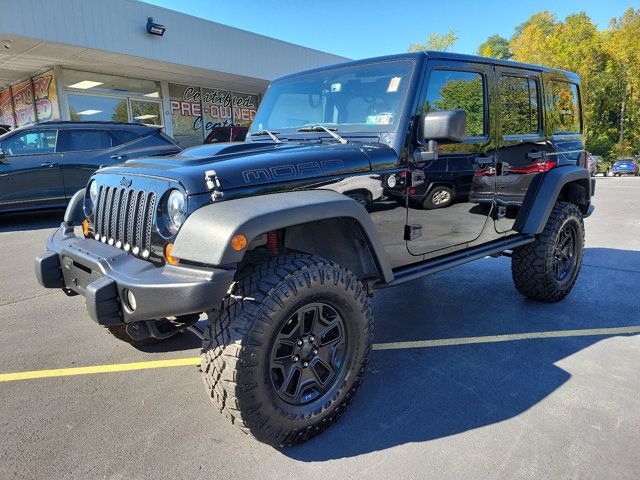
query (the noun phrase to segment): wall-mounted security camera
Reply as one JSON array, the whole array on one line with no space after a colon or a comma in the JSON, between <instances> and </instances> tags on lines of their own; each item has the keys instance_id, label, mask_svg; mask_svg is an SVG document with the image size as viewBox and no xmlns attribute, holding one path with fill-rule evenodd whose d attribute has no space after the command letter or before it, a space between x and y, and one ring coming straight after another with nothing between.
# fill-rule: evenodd
<instances>
[{"instance_id":1,"label":"wall-mounted security camera","mask_svg":"<svg viewBox=\"0 0 640 480\"><path fill-rule=\"evenodd\" d=\"M8 39L5 39L0 41L4 48L6 49L10 49L12 45L12 41Z\"/></svg>"},{"instance_id":2,"label":"wall-mounted security camera","mask_svg":"<svg viewBox=\"0 0 640 480\"><path fill-rule=\"evenodd\" d=\"M153 22L153 18L152 17L148 17L147 21L147 25L146 27L149 34L160 36L163 36L166 29L167 28L163 25L156 23Z\"/></svg>"}]
</instances>

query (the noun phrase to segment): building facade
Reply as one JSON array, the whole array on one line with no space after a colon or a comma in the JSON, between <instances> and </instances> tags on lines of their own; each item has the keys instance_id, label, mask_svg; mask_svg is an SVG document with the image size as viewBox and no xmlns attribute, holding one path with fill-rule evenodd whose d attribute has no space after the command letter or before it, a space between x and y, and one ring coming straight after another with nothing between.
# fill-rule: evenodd
<instances>
[{"instance_id":1,"label":"building facade","mask_svg":"<svg viewBox=\"0 0 640 480\"><path fill-rule=\"evenodd\" d=\"M13 128L51 120L130 121L162 126L183 147L201 144L208 133L217 126L250 125L262 95L271 79L296 71L341 62L347 59L133 0L47 0L0 0L0 102L0 122ZM165 28L162 35L149 33L147 24L157 24Z\"/></svg>"}]
</instances>

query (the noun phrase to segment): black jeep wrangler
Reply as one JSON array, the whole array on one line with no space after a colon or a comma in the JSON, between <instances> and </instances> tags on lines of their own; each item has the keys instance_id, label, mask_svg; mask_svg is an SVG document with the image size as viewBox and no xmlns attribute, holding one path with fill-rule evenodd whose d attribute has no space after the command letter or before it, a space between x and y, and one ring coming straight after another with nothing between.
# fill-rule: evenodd
<instances>
[{"instance_id":1,"label":"black jeep wrangler","mask_svg":"<svg viewBox=\"0 0 640 480\"><path fill-rule=\"evenodd\" d=\"M161 340L188 329L203 337L201 370L206 388L216 407L244 431L267 443L284 446L302 442L332 425L350 404L363 377L371 347L374 323L369 299L376 289L394 286L486 256L510 256L516 290L537 301L556 302L570 293L580 270L584 241L583 218L591 214L593 189L583 144L579 78L571 73L530 65L455 54L423 52L359 61L304 72L276 80L269 87L245 142L194 147L174 157L131 160L119 166L100 169L70 203L63 223L47 243L47 252L35 258L36 275L42 286L84 296L90 317L122 339L137 344ZM464 165L468 185L447 208L424 208L423 185L437 185L430 176L455 163ZM204 331L196 323L203 312L209 316ZM73 227L82 225L82 237L75 236Z\"/></svg>"}]
</instances>

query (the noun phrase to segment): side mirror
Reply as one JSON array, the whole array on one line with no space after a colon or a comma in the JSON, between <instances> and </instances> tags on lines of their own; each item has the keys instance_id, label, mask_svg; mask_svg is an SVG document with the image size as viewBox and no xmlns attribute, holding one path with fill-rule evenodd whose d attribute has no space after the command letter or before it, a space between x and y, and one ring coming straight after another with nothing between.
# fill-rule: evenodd
<instances>
[{"instance_id":1,"label":"side mirror","mask_svg":"<svg viewBox=\"0 0 640 480\"><path fill-rule=\"evenodd\" d=\"M0 163L9 163L5 161L6 155L2 149L0 147Z\"/></svg>"},{"instance_id":2,"label":"side mirror","mask_svg":"<svg viewBox=\"0 0 640 480\"><path fill-rule=\"evenodd\" d=\"M421 135L423 140L428 141L435 140L433 141L448 143L458 143L464 141L466 130L466 112L463 110L447 110L445 111L434 111L422 116L421 121Z\"/></svg>"},{"instance_id":3,"label":"side mirror","mask_svg":"<svg viewBox=\"0 0 640 480\"><path fill-rule=\"evenodd\" d=\"M420 120L419 134L422 140L428 142L428 150L423 150L419 149L414 152L413 158L415 165L421 165L428 161L437 160L438 156L437 146L437 142L448 143L458 143L464 140L466 132L466 112L463 110L448 110L444 111L436 111L430 112L422 116Z\"/></svg>"}]
</instances>

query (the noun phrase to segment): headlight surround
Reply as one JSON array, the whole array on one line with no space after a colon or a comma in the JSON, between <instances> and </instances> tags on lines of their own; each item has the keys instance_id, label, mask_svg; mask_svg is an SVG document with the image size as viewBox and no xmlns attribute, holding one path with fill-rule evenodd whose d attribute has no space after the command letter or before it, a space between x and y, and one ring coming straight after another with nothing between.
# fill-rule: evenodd
<instances>
[{"instance_id":1,"label":"headlight surround","mask_svg":"<svg viewBox=\"0 0 640 480\"><path fill-rule=\"evenodd\" d=\"M172 189L166 199L166 226L171 234L175 234L178 232L185 220L187 215L187 198L180 190Z\"/></svg>"},{"instance_id":2,"label":"headlight surround","mask_svg":"<svg viewBox=\"0 0 640 480\"><path fill-rule=\"evenodd\" d=\"M91 180L88 186L87 190L87 194L85 196L84 211L86 218L91 218L94 212L98 199L99 190L97 184L95 180Z\"/></svg>"}]
</instances>

